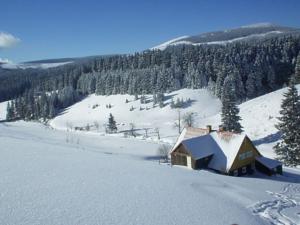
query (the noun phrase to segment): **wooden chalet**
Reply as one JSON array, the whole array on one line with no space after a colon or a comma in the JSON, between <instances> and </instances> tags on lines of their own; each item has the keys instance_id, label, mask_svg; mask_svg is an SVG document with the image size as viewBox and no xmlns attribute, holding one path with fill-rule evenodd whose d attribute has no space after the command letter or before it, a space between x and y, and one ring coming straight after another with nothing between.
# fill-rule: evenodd
<instances>
[{"instance_id":1,"label":"wooden chalet","mask_svg":"<svg viewBox=\"0 0 300 225\"><path fill-rule=\"evenodd\" d=\"M208 168L224 174L227 174L237 176L245 174L250 174L257 170L266 174L271 175L278 173L278 174L282 174L282 164L278 161L267 158L261 155L249 138L244 134L239 134L230 132L218 131L212 130L210 125L206 129L198 128L184 128L177 141L171 151L171 164L185 166L189 168L196 169Z\"/></svg>"}]
</instances>

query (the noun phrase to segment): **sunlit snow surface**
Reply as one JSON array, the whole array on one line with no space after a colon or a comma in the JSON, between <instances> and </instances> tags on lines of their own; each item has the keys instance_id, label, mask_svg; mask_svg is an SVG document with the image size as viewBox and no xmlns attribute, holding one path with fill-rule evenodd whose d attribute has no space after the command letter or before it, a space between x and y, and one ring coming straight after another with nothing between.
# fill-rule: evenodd
<instances>
[{"instance_id":1,"label":"sunlit snow surface","mask_svg":"<svg viewBox=\"0 0 300 225\"><path fill-rule=\"evenodd\" d=\"M97 135L53 130L36 123L16 122L14 123L0 123L0 224L20 224L24 225L39 224L47 225L58 224L92 224L218 224L268 224L273 221L292 221L295 225L300 222L296 213L299 212L299 176L297 171L285 170L290 172L285 175L271 178L262 176L240 178L221 175L208 171L194 171L187 169L160 164L154 159L157 144L138 140L115 137L105 137Z\"/></svg>"},{"instance_id":2,"label":"sunlit snow surface","mask_svg":"<svg viewBox=\"0 0 300 225\"><path fill-rule=\"evenodd\" d=\"M178 135L177 129L172 126L177 117L177 111L168 105L171 98L191 98L191 104L182 110L182 114L189 112L196 112L196 126L202 127L210 123L215 129L220 123L220 102L204 90L192 90L184 89L176 92L168 93L164 108L152 108L152 102L142 106L144 110L139 110L140 102L134 101L134 97L126 95L104 96L91 96L65 110L62 114L50 122L54 129L35 123L24 122L0 123L0 224L79 224L236 224L300 224L299 216L300 208L300 177L298 169L284 168L284 176L268 177L258 174L248 177L239 178L215 174L211 171L195 171L180 167L158 163L156 152L158 145L155 133L150 133L148 138L125 138L121 135L105 136L103 129L79 132L74 130L74 126L83 126L96 120L101 124L106 122L110 111L115 116L120 131L128 129L130 122L135 122L138 133L143 133L143 127L160 128L162 141L173 143ZM247 135L256 143L258 148L264 155L274 157L272 147L275 143L277 130L273 125L277 123L282 95L288 89L282 89L244 103L240 105L242 124ZM5 119L6 103L0 103L0 120ZM69 122L73 124L73 131L66 131ZM109 103L113 105L110 110L104 106ZM135 107L135 111L128 111L131 106ZM127 97L130 103L124 103ZM100 105L93 109L94 104Z\"/></svg>"}]
</instances>

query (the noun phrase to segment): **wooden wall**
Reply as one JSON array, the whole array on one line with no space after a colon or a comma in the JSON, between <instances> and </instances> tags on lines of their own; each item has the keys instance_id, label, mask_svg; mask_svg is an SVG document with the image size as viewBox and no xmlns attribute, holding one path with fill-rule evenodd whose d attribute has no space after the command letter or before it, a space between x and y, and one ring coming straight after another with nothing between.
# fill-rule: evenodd
<instances>
[{"instance_id":1,"label":"wooden wall","mask_svg":"<svg viewBox=\"0 0 300 225\"><path fill-rule=\"evenodd\" d=\"M261 155L248 137L246 136L239 150L229 171L230 172L250 164L254 164L255 163L255 159L256 157ZM249 152L247 151L251 151L252 153L252 157L250 158L246 158L242 160L240 160L239 155L242 153Z\"/></svg>"},{"instance_id":2,"label":"wooden wall","mask_svg":"<svg viewBox=\"0 0 300 225\"><path fill-rule=\"evenodd\" d=\"M187 153L189 152L187 152L182 144L180 144L171 154L171 164L174 165L178 165L187 166L187 158L186 156L190 155Z\"/></svg>"}]
</instances>

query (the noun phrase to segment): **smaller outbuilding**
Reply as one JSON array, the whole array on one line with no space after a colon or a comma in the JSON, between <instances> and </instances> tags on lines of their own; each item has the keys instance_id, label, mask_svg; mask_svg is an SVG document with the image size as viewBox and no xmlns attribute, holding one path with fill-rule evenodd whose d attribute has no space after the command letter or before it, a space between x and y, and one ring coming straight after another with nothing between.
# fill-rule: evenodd
<instances>
[{"instance_id":1,"label":"smaller outbuilding","mask_svg":"<svg viewBox=\"0 0 300 225\"><path fill-rule=\"evenodd\" d=\"M261 156L259 157L257 157L255 162L255 166L257 170L270 176L276 174L282 174L282 163L276 160L271 159Z\"/></svg>"}]
</instances>

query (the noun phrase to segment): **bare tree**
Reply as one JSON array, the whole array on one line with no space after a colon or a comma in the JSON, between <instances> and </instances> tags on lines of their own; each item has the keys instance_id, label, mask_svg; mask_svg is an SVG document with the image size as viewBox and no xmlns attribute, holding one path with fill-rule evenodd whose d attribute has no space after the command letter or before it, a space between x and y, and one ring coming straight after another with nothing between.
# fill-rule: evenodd
<instances>
[{"instance_id":1,"label":"bare tree","mask_svg":"<svg viewBox=\"0 0 300 225\"><path fill-rule=\"evenodd\" d=\"M161 145L160 145L157 151L157 153L160 158L160 160L163 160L163 162L168 162L170 147L169 145L165 144Z\"/></svg>"},{"instance_id":2,"label":"bare tree","mask_svg":"<svg viewBox=\"0 0 300 225\"><path fill-rule=\"evenodd\" d=\"M135 137L136 136L135 131L135 124L133 123L131 123L129 124L130 128L130 132L131 136Z\"/></svg>"},{"instance_id":3,"label":"bare tree","mask_svg":"<svg viewBox=\"0 0 300 225\"><path fill-rule=\"evenodd\" d=\"M148 130L151 128L144 128L145 133L144 137L146 138L150 137L148 135Z\"/></svg>"},{"instance_id":4,"label":"bare tree","mask_svg":"<svg viewBox=\"0 0 300 225\"><path fill-rule=\"evenodd\" d=\"M158 127L156 127L155 130L155 132L157 135L158 140L160 140L160 131Z\"/></svg>"},{"instance_id":5,"label":"bare tree","mask_svg":"<svg viewBox=\"0 0 300 225\"><path fill-rule=\"evenodd\" d=\"M78 138L77 136L76 145L77 143L77 148L79 148L80 142L79 136Z\"/></svg>"},{"instance_id":6,"label":"bare tree","mask_svg":"<svg viewBox=\"0 0 300 225\"><path fill-rule=\"evenodd\" d=\"M66 124L67 130L68 130L72 131L73 129L73 124L71 122L67 121Z\"/></svg>"},{"instance_id":7,"label":"bare tree","mask_svg":"<svg viewBox=\"0 0 300 225\"><path fill-rule=\"evenodd\" d=\"M94 121L94 125L97 131L99 131L100 124L96 121Z\"/></svg>"},{"instance_id":8,"label":"bare tree","mask_svg":"<svg viewBox=\"0 0 300 225\"><path fill-rule=\"evenodd\" d=\"M178 112L177 116L177 120L175 121L174 126L176 128L178 128L178 132L180 135L181 131L181 126L182 122L181 117L181 112L179 108L177 111Z\"/></svg>"},{"instance_id":9,"label":"bare tree","mask_svg":"<svg viewBox=\"0 0 300 225\"><path fill-rule=\"evenodd\" d=\"M195 119L195 113L191 112L186 112L188 113L185 113L183 117L183 121L184 125L188 127L192 127L194 125Z\"/></svg>"}]
</instances>

